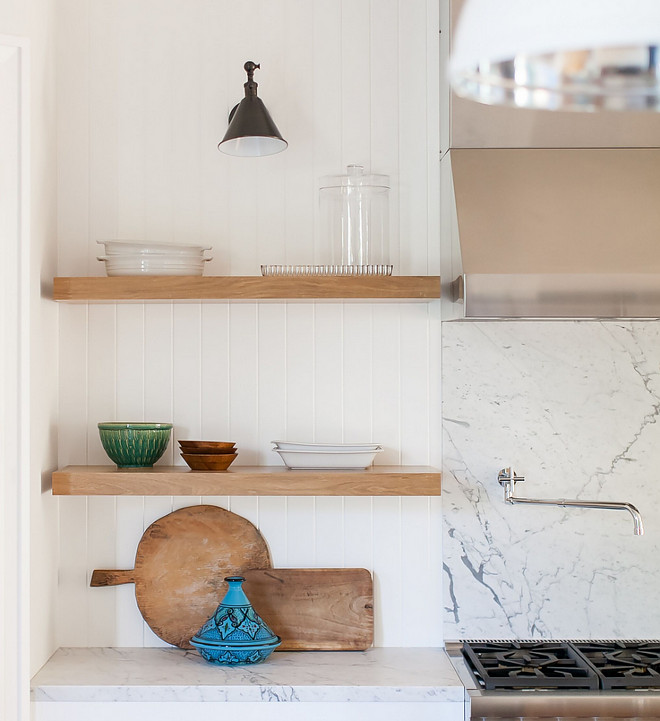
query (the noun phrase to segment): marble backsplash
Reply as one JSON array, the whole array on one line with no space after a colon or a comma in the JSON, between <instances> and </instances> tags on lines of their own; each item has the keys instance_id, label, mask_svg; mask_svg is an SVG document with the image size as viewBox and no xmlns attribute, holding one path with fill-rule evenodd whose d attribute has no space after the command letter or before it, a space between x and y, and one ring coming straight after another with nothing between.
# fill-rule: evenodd
<instances>
[{"instance_id":1,"label":"marble backsplash","mask_svg":"<svg viewBox=\"0 0 660 721\"><path fill-rule=\"evenodd\" d=\"M506 321L502 322L448 322L443 325L443 393L444 465L443 472L445 639L480 638L660 638L660 423L660 322ZM499 469L510 466L527 480L516 488L516 494L534 498L592 499L633 502L644 518L645 536L634 536L632 515L622 511L505 504L497 476Z\"/></svg>"}]
</instances>

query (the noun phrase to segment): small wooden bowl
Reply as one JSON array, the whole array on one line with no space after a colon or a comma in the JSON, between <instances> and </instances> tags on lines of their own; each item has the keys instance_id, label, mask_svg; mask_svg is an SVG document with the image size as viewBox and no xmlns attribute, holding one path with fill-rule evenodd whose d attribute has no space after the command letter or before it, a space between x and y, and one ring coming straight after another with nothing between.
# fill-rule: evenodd
<instances>
[{"instance_id":1,"label":"small wooden bowl","mask_svg":"<svg viewBox=\"0 0 660 721\"><path fill-rule=\"evenodd\" d=\"M235 448L236 444L232 442L208 441L196 441L180 440L179 443L182 452L189 453L203 453L207 454L230 453L236 453Z\"/></svg>"},{"instance_id":2,"label":"small wooden bowl","mask_svg":"<svg viewBox=\"0 0 660 721\"><path fill-rule=\"evenodd\" d=\"M237 457L238 453L228 454L195 454L181 453L182 457L192 470L205 471L225 471Z\"/></svg>"},{"instance_id":3,"label":"small wooden bowl","mask_svg":"<svg viewBox=\"0 0 660 721\"><path fill-rule=\"evenodd\" d=\"M237 449L235 447L226 449L218 449L202 447L194 448L187 448L181 447L180 449L181 453L184 453L192 455L220 455L233 454L237 453Z\"/></svg>"}]
</instances>

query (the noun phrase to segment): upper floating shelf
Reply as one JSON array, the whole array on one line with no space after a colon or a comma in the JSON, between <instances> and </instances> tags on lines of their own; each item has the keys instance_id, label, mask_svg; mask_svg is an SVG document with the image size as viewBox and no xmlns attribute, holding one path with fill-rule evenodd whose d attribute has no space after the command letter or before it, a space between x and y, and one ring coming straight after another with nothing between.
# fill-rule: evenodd
<instances>
[{"instance_id":1,"label":"upper floating shelf","mask_svg":"<svg viewBox=\"0 0 660 721\"><path fill-rule=\"evenodd\" d=\"M405 302L409 301L426 302L440 297L440 276L412 276L308 277L213 276L115 276L111 277L54 277L53 299L57 301L88 302L103 302L126 301L132 302L155 301L244 301L267 300L356 300Z\"/></svg>"}]
</instances>

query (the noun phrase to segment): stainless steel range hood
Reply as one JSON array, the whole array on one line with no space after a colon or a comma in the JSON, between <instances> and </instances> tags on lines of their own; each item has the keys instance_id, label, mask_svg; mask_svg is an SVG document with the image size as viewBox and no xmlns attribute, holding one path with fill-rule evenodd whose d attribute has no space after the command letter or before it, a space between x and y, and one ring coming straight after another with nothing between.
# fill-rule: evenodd
<instances>
[{"instance_id":1,"label":"stainless steel range hood","mask_svg":"<svg viewBox=\"0 0 660 721\"><path fill-rule=\"evenodd\" d=\"M463 274L455 282L456 300L464 303L465 318L660 318L660 148L525 149L485 148L453 148L451 158Z\"/></svg>"}]
</instances>

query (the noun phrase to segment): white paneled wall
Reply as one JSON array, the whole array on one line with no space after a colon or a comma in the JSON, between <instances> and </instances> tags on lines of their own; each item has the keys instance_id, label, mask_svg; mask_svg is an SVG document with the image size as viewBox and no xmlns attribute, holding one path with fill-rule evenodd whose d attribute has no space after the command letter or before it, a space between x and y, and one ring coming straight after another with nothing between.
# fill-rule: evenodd
<instances>
[{"instance_id":1,"label":"white paneled wall","mask_svg":"<svg viewBox=\"0 0 660 721\"><path fill-rule=\"evenodd\" d=\"M174 420L176 438L236 438L243 464L278 464L268 441L278 437L304 439L378 439L387 447L380 460L386 463L439 465L439 405L433 365L439 324L431 305L311 304L154 305L74 306L62 308L62 335L76 340L61 353L62 422L60 433L60 463L106 464L95 423L108 418ZM371 568L376 575L378 642L384 645L412 645L438 642L441 629L428 621L439 600L440 537L439 500L423 498L125 498L63 498L60 503L62 535L61 553L62 645L138 645L155 642L137 615L132 588L86 589L90 572L95 567L131 567L139 537L150 522L176 508L202 502L217 503L254 521L266 536L276 566L355 566ZM161 462L181 463L173 442Z\"/></svg>"},{"instance_id":2,"label":"white paneled wall","mask_svg":"<svg viewBox=\"0 0 660 721\"><path fill-rule=\"evenodd\" d=\"M438 8L433 0L256 0L247 4L220 0L61 0L60 55L60 235L60 273L103 275L96 239L114 237L208 242L215 249L208 274L258 274L260 263L311 262L319 252L318 191L319 178L355 162L391 176L391 246L399 274L437 271L438 245ZM248 58L262 63L256 74L259 92L289 144L287 152L259 159L232 158L215 150L225 131L228 111L243 96L244 63Z\"/></svg>"},{"instance_id":3,"label":"white paneled wall","mask_svg":"<svg viewBox=\"0 0 660 721\"><path fill-rule=\"evenodd\" d=\"M96 239L117 237L204 242L214 248L206 274L257 275L261 263L301 263L319 260L318 178L355 162L391 176L391 244L396 274L438 274L438 7L433 0L259 0L249 3L214 0L61 0L71 21L61 25L59 134L60 138L59 275L103 275ZM174 438L162 462L179 463L175 440L187 437L231 439L238 443L240 464L276 464L268 441L278 437L302 440L377 440L387 447L378 462L440 466L439 304L251 303L61 306L59 464L107 463L95 424L107 419L174 421ZM254 521L267 539L276 566L362 566L375 572L376 645L437 645L442 639L439 615L441 567L439 499L302 497L72 498L61 499L60 645L156 645L160 642L141 621L132 587L88 589L93 568L131 567L140 535L153 520L176 508L202 502L217 503ZM232 158L216 151L229 111L242 95L244 61L260 61L259 92L290 146L285 153L260 159Z\"/></svg>"}]
</instances>

